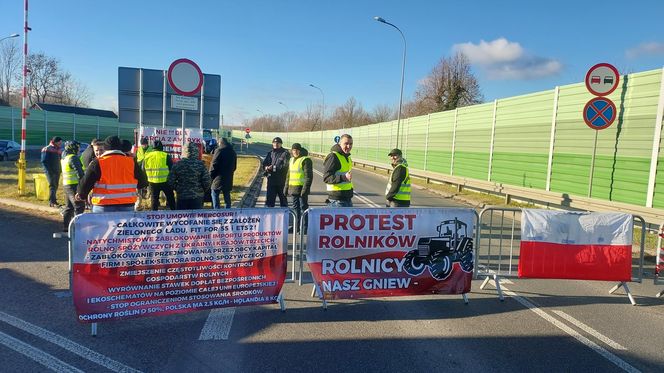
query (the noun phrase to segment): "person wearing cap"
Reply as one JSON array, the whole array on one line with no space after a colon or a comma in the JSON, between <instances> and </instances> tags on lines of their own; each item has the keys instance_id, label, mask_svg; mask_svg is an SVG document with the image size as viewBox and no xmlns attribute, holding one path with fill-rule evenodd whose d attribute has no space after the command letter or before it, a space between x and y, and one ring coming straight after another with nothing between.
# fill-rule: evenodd
<instances>
[{"instance_id":1,"label":"person wearing cap","mask_svg":"<svg viewBox=\"0 0 664 373\"><path fill-rule=\"evenodd\" d=\"M171 211L176 209L175 199L173 190L167 181L169 173L172 167L172 160L169 154L163 151L163 143L159 140L155 140L153 144L153 150L145 154L143 161L143 167L148 179L151 197L151 210L158 211L160 204L159 197L162 190L166 197L168 207Z\"/></svg>"},{"instance_id":2,"label":"person wearing cap","mask_svg":"<svg viewBox=\"0 0 664 373\"><path fill-rule=\"evenodd\" d=\"M291 196L291 207L295 214L295 225L298 226L302 212L308 210L308 198L313 179L313 166L312 161L308 155L308 151L298 143L293 143L291 147L291 157L289 163L289 173L287 177L287 181L284 193Z\"/></svg>"},{"instance_id":3,"label":"person wearing cap","mask_svg":"<svg viewBox=\"0 0 664 373\"><path fill-rule=\"evenodd\" d=\"M182 210L201 209L203 206L203 200L204 194L210 187L210 175L203 161L199 159L199 145L194 142L190 142L183 148L182 157L172 168L168 176L168 182L173 189L177 192L177 209Z\"/></svg>"},{"instance_id":4,"label":"person wearing cap","mask_svg":"<svg viewBox=\"0 0 664 373\"><path fill-rule=\"evenodd\" d=\"M62 210L63 222L63 232L67 232L70 222L75 215L83 214L85 207L85 202L76 200L75 195L80 179L84 176L84 172L81 161L78 155L80 144L76 141L66 141L64 145L64 150L63 157L61 161L61 166L63 173L63 188L66 200L65 206Z\"/></svg>"},{"instance_id":5,"label":"person wearing cap","mask_svg":"<svg viewBox=\"0 0 664 373\"><path fill-rule=\"evenodd\" d=\"M212 179L211 192L210 192L213 208L220 209L220 201L219 199L220 193L223 194L225 208L231 208L231 192L233 185L233 179L234 173L237 168L237 155L232 146L226 138L221 138L219 147L215 151L209 169L210 176Z\"/></svg>"},{"instance_id":6,"label":"person wearing cap","mask_svg":"<svg viewBox=\"0 0 664 373\"><path fill-rule=\"evenodd\" d=\"M343 134L340 138L339 142L332 147L330 152L325 158L324 163L323 180L326 184L328 196L328 206L333 207L352 207L353 188L352 179L352 161L350 151L352 150L353 142L352 136L348 134Z\"/></svg>"},{"instance_id":7,"label":"person wearing cap","mask_svg":"<svg viewBox=\"0 0 664 373\"><path fill-rule=\"evenodd\" d=\"M391 158L392 172L389 178L385 193L387 203L387 207L409 207L411 199L411 184L407 162L403 157L401 149L394 148L387 154Z\"/></svg>"},{"instance_id":8,"label":"person wearing cap","mask_svg":"<svg viewBox=\"0 0 664 373\"><path fill-rule=\"evenodd\" d=\"M264 171L267 178L267 186L265 207L274 207L277 195L279 197L280 207L288 207L288 202L284 192L288 170L289 154L282 146L283 142L280 137L275 137L272 141L272 145L273 149L267 154L263 162Z\"/></svg>"},{"instance_id":9,"label":"person wearing cap","mask_svg":"<svg viewBox=\"0 0 664 373\"><path fill-rule=\"evenodd\" d=\"M49 185L49 203L50 207L60 207L60 205L57 201L56 194L58 188L60 176L62 171L60 162L61 158L61 150L62 138L58 136L53 137L48 145L42 148L41 153L41 164Z\"/></svg>"},{"instance_id":10,"label":"person wearing cap","mask_svg":"<svg viewBox=\"0 0 664 373\"><path fill-rule=\"evenodd\" d=\"M137 199L137 189L146 187L148 183L146 175L138 165L133 157L127 156L122 150L122 142L118 136L108 136L103 143L105 152L91 161L78 185L76 197L76 201L85 201L91 192L92 213L127 211L134 211L134 204Z\"/></svg>"}]
</instances>

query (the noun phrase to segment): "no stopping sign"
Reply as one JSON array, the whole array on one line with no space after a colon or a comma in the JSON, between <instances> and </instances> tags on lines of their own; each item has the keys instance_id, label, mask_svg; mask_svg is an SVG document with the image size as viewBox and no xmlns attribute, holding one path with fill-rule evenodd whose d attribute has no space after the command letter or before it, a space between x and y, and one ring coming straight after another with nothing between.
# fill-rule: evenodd
<instances>
[{"instance_id":1,"label":"no stopping sign","mask_svg":"<svg viewBox=\"0 0 664 373\"><path fill-rule=\"evenodd\" d=\"M189 59L183 58L174 61L169 67L167 76L169 84L176 93L186 96L193 96L199 92L203 83L203 75L198 65Z\"/></svg>"}]
</instances>

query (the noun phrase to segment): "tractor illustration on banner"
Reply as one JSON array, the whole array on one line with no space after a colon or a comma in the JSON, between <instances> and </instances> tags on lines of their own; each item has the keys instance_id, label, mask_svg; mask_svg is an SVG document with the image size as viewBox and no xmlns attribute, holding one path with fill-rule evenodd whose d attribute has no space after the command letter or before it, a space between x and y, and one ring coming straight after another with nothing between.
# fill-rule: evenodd
<instances>
[{"instance_id":1,"label":"tractor illustration on banner","mask_svg":"<svg viewBox=\"0 0 664 373\"><path fill-rule=\"evenodd\" d=\"M438 280L444 280L452 273L453 263L459 262L462 270L466 272L472 272L474 263L473 256L473 242L472 237L468 237L467 224L455 218L452 220L443 220L437 228L438 233L438 237L421 237L418 241L417 249L407 252L405 256L404 270L411 275L416 276L424 272L427 266L432 277Z\"/></svg>"}]
</instances>

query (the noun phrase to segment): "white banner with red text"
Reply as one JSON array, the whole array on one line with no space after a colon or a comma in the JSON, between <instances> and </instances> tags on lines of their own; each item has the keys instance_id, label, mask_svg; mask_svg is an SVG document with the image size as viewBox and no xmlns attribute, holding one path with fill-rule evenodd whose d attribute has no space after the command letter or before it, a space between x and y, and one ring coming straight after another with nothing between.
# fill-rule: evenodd
<instances>
[{"instance_id":1,"label":"white banner with red text","mask_svg":"<svg viewBox=\"0 0 664 373\"><path fill-rule=\"evenodd\" d=\"M473 241L475 214L472 209L413 208L344 208L340 209L311 208L308 217L307 260L314 279L326 299L378 297L426 294L463 294L470 291L473 269Z\"/></svg>"},{"instance_id":2,"label":"white banner with red text","mask_svg":"<svg viewBox=\"0 0 664 373\"><path fill-rule=\"evenodd\" d=\"M72 287L74 304L79 322L96 322L146 316L162 315L214 308L276 303L286 277L288 228L288 209L227 209L221 210L161 211L125 213L86 213L77 217L72 242Z\"/></svg>"},{"instance_id":3,"label":"white banner with red text","mask_svg":"<svg viewBox=\"0 0 664 373\"><path fill-rule=\"evenodd\" d=\"M173 161L176 162L181 158L181 152L183 144L187 144L193 142L199 145L199 155L203 154L204 142L203 133L201 129L193 128L185 128L183 137L182 128L166 127L141 127L139 139L147 138L151 147L155 140L160 140L163 145L163 151L171 155Z\"/></svg>"}]
</instances>

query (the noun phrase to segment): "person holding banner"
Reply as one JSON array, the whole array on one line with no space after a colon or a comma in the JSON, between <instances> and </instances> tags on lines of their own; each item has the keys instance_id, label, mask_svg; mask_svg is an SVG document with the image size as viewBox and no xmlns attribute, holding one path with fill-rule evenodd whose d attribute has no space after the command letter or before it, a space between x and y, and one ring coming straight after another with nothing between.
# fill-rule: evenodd
<instances>
[{"instance_id":1,"label":"person holding banner","mask_svg":"<svg viewBox=\"0 0 664 373\"><path fill-rule=\"evenodd\" d=\"M396 148L387 153L390 158L391 156L391 163L393 170L388 182L385 193L387 202L386 207L409 207L411 198L411 185L407 161L403 158L402 151Z\"/></svg>"},{"instance_id":2,"label":"person holding banner","mask_svg":"<svg viewBox=\"0 0 664 373\"><path fill-rule=\"evenodd\" d=\"M352 200L353 194L352 173L351 175L352 165L352 161L350 154L353 144L352 136L348 134L343 134L340 138L339 143L334 145L324 161L323 179L327 187L328 198L327 202L329 207L353 207Z\"/></svg>"},{"instance_id":3,"label":"person holding banner","mask_svg":"<svg viewBox=\"0 0 664 373\"><path fill-rule=\"evenodd\" d=\"M77 193L75 197L77 201L85 201L91 192L92 213L128 211L134 211L134 204L137 199L137 189L143 188L148 185L147 177L138 165L133 157L127 156L122 150L122 142L118 136L108 136L103 144L105 151L101 156L93 160L86 169L85 173L78 186Z\"/></svg>"},{"instance_id":4,"label":"person holding banner","mask_svg":"<svg viewBox=\"0 0 664 373\"><path fill-rule=\"evenodd\" d=\"M69 223L75 215L83 214L85 207L85 202L76 200L75 196L79 181L84 175L82 164L78 155L80 144L76 141L66 141L64 145L64 153L61 162L61 166L63 173L63 187L65 194L65 206L62 211L63 219L63 232L68 232Z\"/></svg>"},{"instance_id":5,"label":"person holding banner","mask_svg":"<svg viewBox=\"0 0 664 373\"><path fill-rule=\"evenodd\" d=\"M263 162L263 166L267 177L267 186L265 207L274 207L277 195L279 197L280 207L288 207L288 202L284 192L288 170L289 154L282 146L283 142L280 137L275 137L272 142L273 149L268 153Z\"/></svg>"},{"instance_id":6,"label":"person holding banner","mask_svg":"<svg viewBox=\"0 0 664 373\"><path fill-rule=\"evenodd\" d=\"M203 206L203 198L204 194L210 187L211 182L209 173L203 161L199 159L199 145L193 142L189 142L183 149L182 153L182 157L173 167L168 176L168 183L177 193L177 210L184 210L201 209Z\"/></svg>"},{"instance_id":7,"label":"person holding banner","mask_svg":"<svg viewBox=\"0 0 664 373\"><path fill-rule=\"evenodd\" d=\"M169 154L163 151L163 143L159 140L155 140L153 144L153 151L146 154L143 163L143 169L145 170L149 184L151 197L151 210L156 211L159 209L160 202L159 200L160 192L163 191L166 197L168 206L170 210L175 210L176 206L174 194L173 190L167 181L169 173L172 167L172 160Z\"/></svg>"},{"instance_id":8,"label":"person holding banner","mask_svg":"<svg viewBox=\"0 0 664 373\"><path fill-rule=\"evenodd\" d=\"M295 214L295 220L294 224L298 226L302 212L308 210L308 198L313 179L313 168L312 161L308 155L308 151L298 143L294 143L291 147L291 156L289 166L289 172L285 189L284 194L291 196L291 207ZM306 230L306 226L303 228Z\"/></svg>"}]
</instances>

